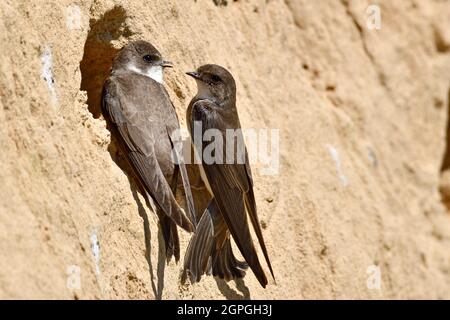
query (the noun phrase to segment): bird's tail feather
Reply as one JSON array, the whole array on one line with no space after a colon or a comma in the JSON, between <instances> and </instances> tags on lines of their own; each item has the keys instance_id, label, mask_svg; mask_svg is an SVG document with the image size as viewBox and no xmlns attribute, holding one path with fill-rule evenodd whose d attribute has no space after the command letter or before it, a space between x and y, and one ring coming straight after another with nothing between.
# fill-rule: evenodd
<instances>
[{"instance_id":1,"label":"bird's tail feather","mask_svg":"<svg viewBox=\"0 0 450 320\"><path fill-rule=\"evenodd\" d=\"M227 281L238 278L243 278L246 274L245 270L248 269L247 263L237 260L232 251L231 242L229 236L225 242L223 246L218 250L213 247L213 251L212 255L213 259L212 268L212 272L213 276L216 276Z\"/></svg>"},{"instance_id":2,"label":"bird's tail feather","mask_svg":"<svg viewBox=\"0 0 450 320\"><path fill-rule=\"evenodd\" d=\"M183 283L189 275L191 283L199 282L203 274L212 274L228 281L232 279L244 277L248 265L244 262L237 260L233 253L228 230L219 210L216 202L213 198L203 214L199 222L196 230L190 242L185 255L184 266L184 270L182 279Z\"/></svg>"},{"instance_id":3,"label":"bird's tail feather","mask_svg":"<svg viewBox=\"0 0 450 320\"><path fill-rule=\"evenodd\" d=\"M203 214L190 241L184 257L184 269L182 279L183 284L188 276L192 284L193 283L200 281L202 275L209 273L210 268L210 259L212 248L214 244L213 225L211 218L208 212L210 208L208 207Z\"/></svg>"}]
</instances>

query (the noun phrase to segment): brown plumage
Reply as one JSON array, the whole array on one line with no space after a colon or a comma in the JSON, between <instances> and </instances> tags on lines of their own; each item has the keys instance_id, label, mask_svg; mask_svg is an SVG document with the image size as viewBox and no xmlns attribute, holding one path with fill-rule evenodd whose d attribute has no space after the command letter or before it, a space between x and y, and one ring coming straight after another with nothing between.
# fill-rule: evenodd
<instances>
[{"instance_id":1,"label":"brown plumage","mask_svg":"<svg viewBox=\"0 0 450 320\"><path fill-rule=\"evenodd\" d=\"M163 68L170 65L167 61L162 60L161 55L150 43L142 41L136 41L128 44L120 51L115 59L110 75L104 84L102 99L102 111L108 123L110 129L118 141L121 149L133 169L135 179L145 192L149 202L155 206L160 222L166 245L166 252L168 260L173 253L178 262L179 256L179 243L177 230L175 224L190 232L194 230L195 216L192 197L184 163L177 166L171 158L173 143L170 136L174 130L179 129L179 122L174 108L164 87L161 83ZM191 221L185 216L183 209L178 205L175 199L178 171L181 171Z\"/></svg>"},{"instance_id":2,"label":"brown plumage","mask_svg":"<svg viewBox=\"0 0 450 320\"><path fill-rule=\"evenodd\" d=\"M230 234L235 241L242 255L263 287L267 286L267 278L262 268L252 241L247 218L247 211L261 247L270 271L273 278L273 272L264 241L256 210L256 205L253 190L253 182L246 150L244 150L242 163L238 163L238 148L233 148L235 163L231 164L207 164L204 160L201 166L213 197L212 202L201 218L197 229L189 245L185 258L185 272L189 275L192 282L199 281L202 274L211 273L227 280L245 276L246 264L237 260L231 251ZM224 143L223 149L217 151L223 153L223 163L227 157L226 138L225 129L241 129L236 106L236 86L232 75L222 67L215 65L204 65L195 72L187 73L196 79L199 91L188 107L187 116L192 137L194 129L194 122L199 121L202 125L202 134L209 129L220 129ZM209 142L202 142L201 153ZM243 141L240 131L237 139Z\"/></svg>"}]
</instances>

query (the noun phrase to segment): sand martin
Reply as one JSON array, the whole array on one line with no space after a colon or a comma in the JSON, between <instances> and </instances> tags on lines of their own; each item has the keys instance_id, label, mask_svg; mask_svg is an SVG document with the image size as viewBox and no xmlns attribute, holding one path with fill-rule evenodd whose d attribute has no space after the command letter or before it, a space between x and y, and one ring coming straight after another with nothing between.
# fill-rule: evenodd
<instances>
[{"instance_id":1,"label":"sand martin","mask_svg":"<svg viewBox=\"0 0 450 320\"><path fill-rule=\"evenodd\" d=\"M246 211L247 211L273 278L273 272L266 248L257 214L255 199L253 191L253 181L245 145L243 145L243 155L237 155L239 148L233 148L235 163L230 163L224 160L222 164L213 163L209 164L203 160L200 166L201 174L213 198L200 220L186 252L184 264L185 271L193 282L199 281L202 274L211 273L227 280L243 277L248 264L263 287L267 286L267 279L259 261L251 236ZM199 137L193 137L194 125L201 123L202 134L209 129L219 130L223 139L222 158L227 160L227 140L226 129L237 129L241 128L236 106L236 84L231 74L225 69L217 65L210 64L199 67L197 71L186 73L197 81L198 92L189 105L187 115L190 133L193 140ZM230 233L246 262L241 262L236 259L231 248ZM196 152L201 153L209 143L202 140L201 149ZM238 130L238 134L242 135L242 131ZM244 159L239 163L238 158Z\"/></svg>"},{"instance_id":2,"label":"sand martin","mask_svg":"<svg viewBox=\"0 0 450 320\"><path fill-rule=\"evenodd\" d=\"M158 215L166 247L166 253L168 260L173 254L178 262L179 256L179 243L177 229L175 224L190 232L194 230L195 216L191 191L184 162L180 161L178 166L172 157L173 148L172 133L179 128L179 124L176 112L163 85L163 76L164 68L172 66L170 62L163 60L159 51L149 43L144 41L133 41L122 48L115 57L110 74L104 84L102 96L102 112L106 119L111 132L117 140L121 149L133 170L135 180L144 192L149 202ZM175 196L179 171L182 178L186 196L190 219L185 216L184 211L176 201Z\"/></svg>"}]
</instances>

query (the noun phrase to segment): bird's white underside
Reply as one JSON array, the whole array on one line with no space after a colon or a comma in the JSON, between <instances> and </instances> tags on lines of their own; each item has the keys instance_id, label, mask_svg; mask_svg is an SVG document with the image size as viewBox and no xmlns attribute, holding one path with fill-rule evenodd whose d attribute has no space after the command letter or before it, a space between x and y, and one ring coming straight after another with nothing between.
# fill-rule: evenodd
<instances>
[{"instance_id":1,"label":"bird's white underside","mask_svg":"<svg viewBox=\"0 0 450 320\"><path fill-rule=\"evenodd\" d=\"M201 163L199 166L199 168L200 176L206 187L211 196L214 196L210 185L203 167ZM197 163L198 163L200 158L196 148L195 145L193 145L194 155L195 158Z\"/></svg>"},{"instance_id":2,"label":"bird's white underside","mask_svg":"<svg viewBox=\"0 0 450 320\"><path fill-rule=\"evenodd\" d=\"M209 100L212 94L211 93L209 86L204 83L204 82L197 80L197 85L198 91L196 97L196 99L205 99ZM209 193L213 196L214 196L210 185L203 167L200 163L199 167L200 175ZM196 159L200 159L199 154L198 156L197 150L194 145L194 151Z\"/></svg>"},{"instance_id":3,"label":"bird's white underside","mask_svg":"<svg viewBox=\"0 0 450 320\"><path fill-rule=\"evenodd\" d=\"M161 84L164 84L163 70L163 66L152 66L144 70L139 68L132 64L129 64L127 67L129 71L135 72L144 76L148 77Z\"/></svg>"}]
</instances>

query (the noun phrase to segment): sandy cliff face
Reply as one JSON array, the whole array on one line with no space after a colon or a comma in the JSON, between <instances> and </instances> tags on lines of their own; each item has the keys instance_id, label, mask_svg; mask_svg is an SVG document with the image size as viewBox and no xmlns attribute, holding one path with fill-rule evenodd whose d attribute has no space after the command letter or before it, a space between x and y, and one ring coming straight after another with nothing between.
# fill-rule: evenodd
<instances>
[{"instance_id":1,"label":"sandy cliff face","mask_svg":"<svg viewBox=\"0 0 450 320\"><path fill-rule=\"evenodd\" d=\"M450 1L380 1L381 29L367 29L367 1L247 0L235 1L189 0L127 1L123 0L25 1L4 0L0 5L0 147L0 298L145 298L184 299L199 298L450 298L450 215L445 205L449 200L450 135L448 125L450 74ZM166 85L184 127L186 106L196 91L195 83L183 73L209 61L227 67L237 79L239 111L243 128L280 128L280 174L264 176L255 166L254 173L256 199L277 281L262 289L250 271L244 281L226 283L209 277L194 285L180 285L181 264L164 263L156 218L114 159L121 158L110 146L110 137L99 111L99 91L115 51L132 38L149 40L177 67L166 74ZM183 253L190 237L181 230ZM380 289L372 287L378 270L381 277Z\"/></svg>"}]
</instances>

